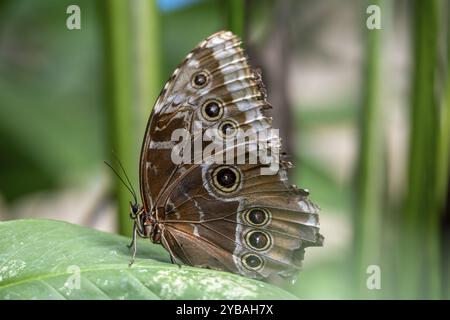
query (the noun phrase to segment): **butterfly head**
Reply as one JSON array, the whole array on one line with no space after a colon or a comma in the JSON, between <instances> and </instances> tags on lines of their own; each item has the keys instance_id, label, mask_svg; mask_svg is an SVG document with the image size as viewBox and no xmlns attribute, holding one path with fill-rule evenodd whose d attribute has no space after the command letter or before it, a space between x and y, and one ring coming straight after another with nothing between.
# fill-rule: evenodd
<instances>
[{"instance_id":1,"label":"butterfly head","mask_svg":"<svg viewBox=\"0 0 450 320\"><path fill-rule=\"evenodd\" d=\"M147 237L146 219L144 213L143 207L136 202L134 202L134 203L130 201L130 214L129 214L131 219L134 220L134 227L137 233L140 237Z\"/></svg>"},{"instance_id":2,"label":"butterfly head","mask_svg":"<svg viewBox=\"0 0 450 320\"><path fill-rule=\"evenodd\" d=\"M143 238L150 238L153 242L158 243L160 239L160 228L155 218L156 214L155 209L150 213L146 212L142 206L136 203L130 203L130 216L134 221L135 229L138 235Z\"/></svg>"},{"instance_id":3,"label":"butterfly head","mask_svg":"<svg viewBox=\"0 0 450 320\"><path fill-rule=\"evenodd\" d=\"M143 210L142 206L140 205L136 202L131 202L130 200L130 218L136 221L136 220L140 214Z\"/></svg>"}]
</instances>

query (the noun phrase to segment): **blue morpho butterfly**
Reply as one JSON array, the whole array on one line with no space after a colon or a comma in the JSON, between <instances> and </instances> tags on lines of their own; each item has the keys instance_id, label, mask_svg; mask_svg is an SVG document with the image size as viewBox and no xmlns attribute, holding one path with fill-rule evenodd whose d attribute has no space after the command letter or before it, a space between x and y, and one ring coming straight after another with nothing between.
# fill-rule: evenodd
<instances>
[{"instance_id":1,"label":"blue morpho butterfly","mask_svg":"<svg viewBox=\"0 0 450 320\"><path fill-rule=\"evenodd\" d=\"M174 163L172 156L173 142L171 138L173 130L182 129L192 133L195 123L201 123L204 128L213 128L229 137L240 129L258 131L272 129L271 118L267 115L270 109L260 75L250 68L239 39L231 32L223 31L214 34L203 41L190 53L174 72L157 99L148 123L141 151L140 164L140 186L142 206L135 201L131 206L131 216L134 221L133 259L136 251L136 236L148 238L155 243L160 243L170 254L173 261L193 266L223 270L253 278L269 280L279 277L292 278L301 267L305 248L311 246L322 246L323 238L319 232L318 207L309 200L307 191L288 184L286 171L293 165L281 159L278 170L270 175L261 175L261 168L268 164L217 164L204 161L200 163Z\"/></svg>"}]
</instances>

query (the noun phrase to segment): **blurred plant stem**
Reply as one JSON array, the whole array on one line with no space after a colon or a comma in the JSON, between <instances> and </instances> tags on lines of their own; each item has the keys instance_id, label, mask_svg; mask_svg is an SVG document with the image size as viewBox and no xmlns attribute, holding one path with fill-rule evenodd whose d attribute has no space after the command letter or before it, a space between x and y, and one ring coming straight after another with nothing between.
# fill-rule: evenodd
<instances>
[{"instance_id":1,"label":"blurred plant stem","mask_svg":"<svg viewBox=\"0 0 450 320\"><path fill-rule=\"evenodd\" d=\"M442 207L439 209L447 215L443 217L443 226L442 230L443 234L443 247L441 250L444 260L442 265L444 274L443 292L446 299L450 299L450 213L449 200L450 168L450 71L450 23L447 21L447 35L446 62L447 66L445 84L442 97L442 101L440 111L440 126L438 164L438 170L440 173L437 177L437 203ZM448 12L450 8L450 4L448 2L445 7L447 14L446 18L449 19L450 15Z\"/></svg>"},{"instance_id":2,"label":"blurred plant stem","mask_svg":"<svg viewBox=\"0 0 450 320\"><path fill-rule=\"evenodd\" d=\"M381 267L381 221L383 206L384 168L383 128L381 119L382 107L380 103L381 81L380 75L382 63L382 57L381 53L383 29L371 29L365 28L365 62L362 89L363 94L362 98L359 128L359 156L356 177L354 224L354 268L355 272L354 279L358 297L365 298L372 298L377 297L379 290L369 290L366 282L368 277L367 268L371 265ZM385 28L388 6L382 1L371 1L364 6L364 17L369 17L366 8L371 4L382 6L383 28ZM366 24L364 20L364 28Z\"/></svg>"},{"instance_id":3,"label":"blurred plant stem","mask_svg":"<svg viewBox=\"0 0 450 320\"><path fill-rule=\"evenodd\" d=\"M244 26L245 0L226 0L225 2L227 7L228 21L228 26L229 30L236 34L242 39L244 39Z\"/></svg>"},{"instance_id":4,"label":"blurred plant stem","mask_svg":"<svg viewBox=\"0 0 450 320\"><path fill-rule=\"evenodd\" d=\"M441 203L442 199L436 199L437 192L438 176L444 173L438 165L438 155L440 146L438 140L440 133L440 123L434 89L435 88L439 22L439 0L424 1L420 0L415 0L413 22L414 26L413 37L413 71L410 117L409 160L406 202L403 210L399 277L401 281L401 298L427 298L436 299L440 298L441 287L440 266L440 230L439 226Z\"/></svg>"},{"instance_id":5,"label":"blurred plant stem","mask_svg":"<svg viewBox=\"0 0 450 320\"><path fill-rule=\"evenodd\" d=\"M449 172L450 160L450 114L450 78L447 72L447 77L444 95L441 107L441 114L440 118L441 122L441 128L439 138L438 171L441 173L438 175L437 190L437 202L440 206L441 211L446 210L445 206L447 199L450 180ZM450 234L444 235L443 244L444 248L440 251L444 254L443 258L445 259L443 266L444 278L447 282L443 284L446 286L443 291L446 295L446 299L450 299L450 239ZM448 224L450 222L448 215L445 220L447 226L444 225L443 232L449 233L450 231ZM446 214L450 215L448 211Z\"/></svg>"},{"instance_id":6,"label":"blurred plant stem","mask_svg":"<svg viewBox=\"0 0 450 320\"><path fill-rule=\"evenodd\" d=\"M157 97L160 83L160 70L158 16L156 2L151 0L135 0L131 1L115 0L104 1L106 40L106 53L107 93L108 108L111 115L109 128L112 147L131 178L133 184L137 187L139 162L139 154L146 124L152 106ZM129 201L133 199L130 194L117 178L116 186L118 203L118 223L119 233L125 235L131 235L132 229L132 222L129 216Z\"/></svg>"}]
</instances>

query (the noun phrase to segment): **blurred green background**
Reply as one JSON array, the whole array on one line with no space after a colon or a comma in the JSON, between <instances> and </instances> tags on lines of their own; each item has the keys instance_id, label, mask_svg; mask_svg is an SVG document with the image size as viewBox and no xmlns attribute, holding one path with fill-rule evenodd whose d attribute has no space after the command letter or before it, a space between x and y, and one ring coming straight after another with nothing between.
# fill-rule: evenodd
<instances>
[{"instance_id":1,"label":"blurred green background","mask_svg":"<svg viewBox=\"0 0 450 320\"><path fill-rule=\"evenodd\" d=\"M111 160L113 150L123 162L137 189L139 152L147 118L164 82L187 53L204 38L218 30L230 29L242 37L252 66L261 68L274 111L274 126L281 129L286 149L292 156L296 166L291 176L292 182L311 191L311 197L321 208L321 232L325 237L324 248L308 248L303 270L295 284L287 289L303 299L360 299L403 298L450 299L450 219L449 206L450 82L448 72L450 33L448 1L399 0L395 1L323 0L205 0L149 1L143 0L65 1L2 0L0 4L0 220L36 217L59 219L112 232L131 234L131 222L128 217L128 201L132 198L102 162ZM68 5L77 4L81 10L81 29L69 30L66 25ZM380 9L381 29L369 30L367 20L373 14L371 4ZM370 266L380 267L381 289L368 289L372 273Z\"/></svg>"}]
</instances>

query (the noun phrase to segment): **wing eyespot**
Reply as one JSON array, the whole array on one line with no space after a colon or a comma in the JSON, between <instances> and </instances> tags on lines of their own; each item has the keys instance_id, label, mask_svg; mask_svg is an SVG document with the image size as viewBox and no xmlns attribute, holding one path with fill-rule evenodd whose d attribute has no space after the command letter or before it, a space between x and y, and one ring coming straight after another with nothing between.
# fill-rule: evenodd
<instances>
[{"instance_id":1,"label":"wing eyespot","mask_svg":"<svg viewBox=\"0 0 450 320\"><path fill-rule=\"evenodd\" d=\"M210 80L210 76L207 71L203 70L193 74L191 80L191 85L195 88L199 89L204 87L208 84Z\"/></svg>"},{"instance_id":2,"label":"wing eyespot","mask_svg":"<svg viewBox=\"0 0 450 320\"><path fill-rule=\"evenodd\" d=\"M236 191L239 187L241 183L241 174L239 170L235 167L226 165L222 165L214 169L212 173L212 179L214 187L221 193L227 194Z\"/></svg>"},{"instance_id":3,"label":"wing eyespot","mask_svg":"<svg viewBox=\"0 0 450 320\"><path fill-rule=\"evenodd\" d=\"M201 112L203 118L208 121L215 121L220 119L223 115L223 105L220 101L216 99L211 99L213 100L208 100L202 105Z\"/></svg>"},{"instance_id":4,"label":"wing eyespot","mask_svg":"<svg viewBox=\"0 0 450 320\"><path fill-rule=\"evenodd\" d=\"M262 258L259 256L255 254L251 253L247 253L243 255L242 254L241 261L242 265L247 269L251 271L255 271L259 270L264 266L264 262Z\"/></svg>"},{"instance_id":5,"label":"wing eyespot","mask_svg":"<svg viewBox=\"0 0 450 320\"><path fill-rule=\"evenodd\" d=\"M259 251L265 251L269 249L272 245L272 239L270 235L266 232L259 230L250 230L245 236L245 241L248 246L254 250Z\"/></svg>"},{"instance_id":6,"label":"wing eyespot","mask_svg":"<svg viewBox=\"0 0 450 320\"><path fill-rule=\"evenodd\" d=\"M245 222L250 225L258 227L262 227L266 225L270 222L271 218L271 212L264 208L255 207L257 208L252 208L246 211L245 212L243 216Z\"/></svg>"},{"instance_id":7,"label":"wing eyespot","mask_svg":"<svg viewBox=\"0 0 450 320\"><path fill-rule=\"evenodd\" d=\"M219 133L222 138L232 138L236 135L238 130L237 131L238 126L236 122L232 120L225 120L220 124L218 129Z\"/></svg>"}]
</instances>

